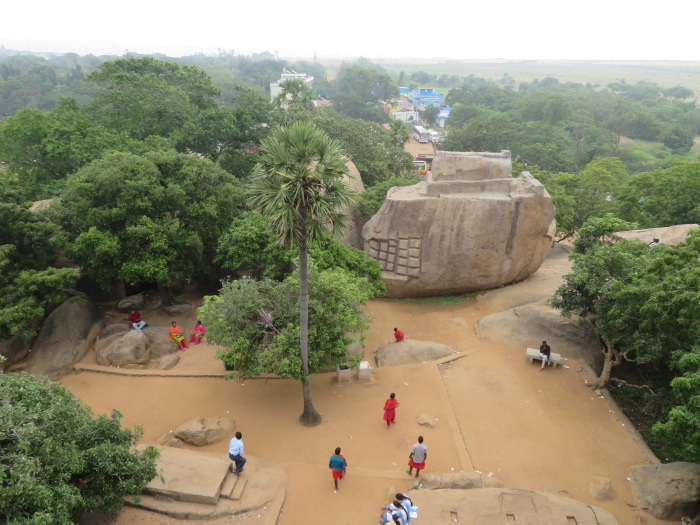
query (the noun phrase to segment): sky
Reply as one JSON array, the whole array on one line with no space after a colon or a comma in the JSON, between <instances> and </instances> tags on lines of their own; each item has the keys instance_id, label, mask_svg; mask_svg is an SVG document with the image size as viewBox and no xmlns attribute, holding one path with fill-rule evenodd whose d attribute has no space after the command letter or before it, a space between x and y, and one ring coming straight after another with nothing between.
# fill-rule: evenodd
<instances>
[{"instance_id":1,"label":"sky","mask_svg":"<svg viewBox=\"0 0 700 525\"><path fill-rule=\"evenodd\" d=\"M403 1L363 0L341 2L310 0L225 0L204 0L182 3L159 0L122 0L115 2L88 0L35 0L31 2L9 1L0 7L0 45L19 51L122 55L128 52L143 54L161 53L173 57L201 53L216 55L223 51L245 54L267 51L285 58L353 58L361 56L368 58L536 59L545 60L700 60L700 43L696 26L700 17L700 0L590 0L566 3L559 0L508 0L488 1L450 0Z\"/></svg>"}]
</instances>

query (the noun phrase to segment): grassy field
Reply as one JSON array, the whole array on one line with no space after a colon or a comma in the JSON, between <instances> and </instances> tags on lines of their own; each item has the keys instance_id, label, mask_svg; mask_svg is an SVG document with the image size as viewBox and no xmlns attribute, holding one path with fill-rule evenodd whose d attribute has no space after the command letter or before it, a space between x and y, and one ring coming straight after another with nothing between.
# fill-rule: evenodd
<instances>
[{"instance_id":1,"label":"grassy field","mask_svg":"<svg viewBox=\"0 0 700 525\"><path fill-rule=\"evenodd\" d=\"M680 85L692 89L700 96L700 61L556 61L534 60L447 60L438 58L434 59L372 59L372 62L397 75L403 70L406 74L416 71L424 71L431 74L466 76L472 75L497 81L505 75L511 76L517 84L547 77L554 77L563 82L579 82L584 84L588 82L596 86L605 87L610 83L624 79L627 83L634 84L640 81L654 82L664 88ZM330 76L334 76L336 70L343 61L318 59L327 69Z\"/></svg>"}]
</instances>

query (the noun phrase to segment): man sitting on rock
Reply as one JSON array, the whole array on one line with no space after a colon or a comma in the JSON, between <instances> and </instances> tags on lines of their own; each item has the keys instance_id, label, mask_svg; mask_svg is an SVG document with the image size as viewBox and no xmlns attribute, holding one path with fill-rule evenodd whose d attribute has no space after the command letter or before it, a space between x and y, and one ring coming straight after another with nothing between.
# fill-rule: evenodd
<instances>
[{"instance_id":1,"label":"man sitting on rock","mask_svg":"<svg viewBox=\"0 0 700 525\"><path fill-rule=\"evenodd\" d=\"M144 321L143 321L141 313L135 310L134 309L128 317L128 321L131 323L133 328L139 330L149 325Z\"/></svg>"}]
</instances>

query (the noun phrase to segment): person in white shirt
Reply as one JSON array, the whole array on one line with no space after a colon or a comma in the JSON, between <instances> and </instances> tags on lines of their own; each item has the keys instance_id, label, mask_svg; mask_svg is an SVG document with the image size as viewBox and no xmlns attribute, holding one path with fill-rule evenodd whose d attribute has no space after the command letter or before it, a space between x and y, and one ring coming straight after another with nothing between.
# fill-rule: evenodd
<instances>
[{"instance_id":1,"label":"person in white shirt","mask_svg":"<svg viewBox=\"0 0 700 525\"><path fill-rule=\"evenodd\" d=\"M236 432L235 437L230 441L229 450L229 458L235 463L235 467L234 474L240 474L243 470L243 468L247 460L243 457L244 451L244 444L242 440L242 432Z\"/></svg>"}]
</instances>

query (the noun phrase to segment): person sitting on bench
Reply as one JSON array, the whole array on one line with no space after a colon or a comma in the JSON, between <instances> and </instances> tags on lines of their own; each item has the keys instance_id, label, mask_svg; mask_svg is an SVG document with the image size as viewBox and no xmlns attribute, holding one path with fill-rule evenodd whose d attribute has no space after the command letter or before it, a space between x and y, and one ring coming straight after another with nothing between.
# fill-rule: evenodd
<instances>
[{"instance_id":1,"label":"person sitting on bench","mask_svg":"<svg viewBox=\"0 0 700 525\"><path fill-rule=\"evenodd\" d=\"M553 366L550 358L551 352L551 347L544 340L539 349L542 360L542 365L540 370L543 371L546 365Z\"/></svg>"}]
</instances>

